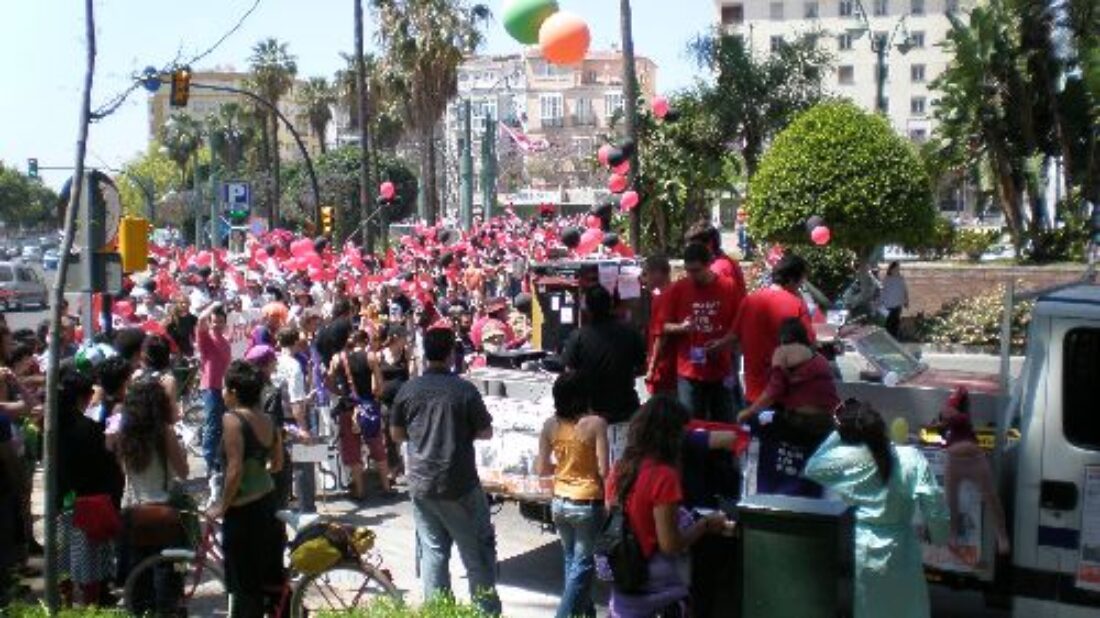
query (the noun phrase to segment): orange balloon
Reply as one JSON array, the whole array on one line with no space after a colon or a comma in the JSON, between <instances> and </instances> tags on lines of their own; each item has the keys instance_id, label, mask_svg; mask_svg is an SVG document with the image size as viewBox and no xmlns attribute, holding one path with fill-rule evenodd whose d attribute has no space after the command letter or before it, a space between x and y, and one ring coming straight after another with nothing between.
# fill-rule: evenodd
<instances>
[{"instance_id":1,"label":"orange balloon","mask_svg":"<svg viewBox=\"0 0 1100 618\"><path fill-rule=\"evenodd\" d=\"M565 65L577 64L585 58L591 42L589 27L583 19L572 13L560 11L545 19L539 31L539 44L543 57L549 62L554 64Z\"/></svg>"}]
</instances>

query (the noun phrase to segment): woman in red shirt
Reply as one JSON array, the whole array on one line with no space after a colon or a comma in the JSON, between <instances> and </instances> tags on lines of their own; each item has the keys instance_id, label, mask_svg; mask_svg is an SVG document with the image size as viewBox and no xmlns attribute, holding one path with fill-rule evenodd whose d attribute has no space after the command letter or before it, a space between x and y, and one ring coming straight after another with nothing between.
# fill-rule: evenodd
<instances>
[{"instance_id":1,"label":"woman in red shirt","mask_svg":"<svg viewBox=\"0 0 1100 618\"><path fill-rule=\"evenodd\" d=\"M688 597L688 584L681 576L681 562L687 559L685 551L708 532L723 532L726 528L726 520L721 514L699 519L682 529L680 525L680 506L683 496L679 468L684 430L690 415L676 400L666 395L659 395L650 399L631 420L625 450L608 482L606 494L611 504L623 504L627 521L648 561L649 571L647 590L650 595L668 591L671 602ZM621 606L632 604L625 595L612 593L612 615L630 615L634 613Z\"/></svg>"}]
</instances>

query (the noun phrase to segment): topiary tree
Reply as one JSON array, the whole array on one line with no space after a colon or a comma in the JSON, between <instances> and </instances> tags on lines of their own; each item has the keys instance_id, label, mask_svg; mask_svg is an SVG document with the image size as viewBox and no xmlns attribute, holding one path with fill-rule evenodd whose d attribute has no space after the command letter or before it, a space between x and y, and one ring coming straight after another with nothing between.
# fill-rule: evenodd
<instances>
[{"instance_id":1,"label":"topiary tree","mask_svg":"<svg viewBox=\"0 0 1100 618\"><path fill-rule=\"evenodd\" d=\"M894 132L884 117L864 112L848 101L832 101L817 105L799 116L777 136L751 180L747 207L749 231L755 239L797 244L808 243L807 219L815 215L823 218L832 232L832 245L854 251L864 262L877 246L888 244L916 246L933 232L937 215L929 178L912 144Z\"/></svg>"}]
</instances>

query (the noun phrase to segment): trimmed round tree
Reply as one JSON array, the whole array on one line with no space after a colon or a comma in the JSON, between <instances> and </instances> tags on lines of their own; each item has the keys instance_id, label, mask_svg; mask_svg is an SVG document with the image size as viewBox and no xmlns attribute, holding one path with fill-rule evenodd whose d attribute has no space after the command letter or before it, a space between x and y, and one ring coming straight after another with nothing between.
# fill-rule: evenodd
<instances>
[{"instance_id":1,"label":"trimmed round tree","mask_svg":"<svg viewBox=\"0 0 1100 618\"><path fill-rule=\"evenodd\" d=\"M822 217L832 233L832 245L852 250L864 261L877 246L888 244L915 246L932 233L936 216L930 180L912 144L897 134L883 117L865 112L848 101L831 101L817 105L799 116L777 136L750 182L747 207L749 231L757 239L792 244L807 244L811 241L805 222L814 215Z\"/></svg>"}]
</instances>

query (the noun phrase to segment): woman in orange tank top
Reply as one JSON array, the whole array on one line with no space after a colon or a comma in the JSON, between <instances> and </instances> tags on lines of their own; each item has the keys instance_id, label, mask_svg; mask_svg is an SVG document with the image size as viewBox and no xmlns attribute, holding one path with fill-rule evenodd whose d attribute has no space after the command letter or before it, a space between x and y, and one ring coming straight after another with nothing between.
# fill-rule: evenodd
<instances>
[{"instance_id":1,"label":"woman in orange tank top","mask_svg":"<svg viewBox=\"0 0 1100 618\"><path fill-rule=\"evenodd\" d=\"M558 618L596 615L591 591L595 568L593 553L595 539L604 521L603 483L608 467L607 423L600 417L590 413L586 384L577 373L566 373L559 377L553 387L555 416L546 421L540 437L539 454L536 463L537 473L542 476L553 476L553 491L552 516L563 546L565 584L557 613Z\"/></svg>"}]
</instances>

